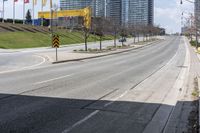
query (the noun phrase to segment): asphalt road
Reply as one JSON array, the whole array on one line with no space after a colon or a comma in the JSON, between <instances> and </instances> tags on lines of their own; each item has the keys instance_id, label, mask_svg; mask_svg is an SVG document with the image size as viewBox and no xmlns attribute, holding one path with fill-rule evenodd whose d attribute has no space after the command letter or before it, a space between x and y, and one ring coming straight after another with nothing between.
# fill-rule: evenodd
<instances>
[{"instance_id":1,"label":"asphalt road","mask_svg":"<svg viewBox=\"0 0 200 133\"><path fill-rule=\"evenodd\" d=\"M186 49L183 38L179 37L167 37L165 41L135 50L124 53L99 58L61 64L40 67L31 69L5 73L0 74L0 132L5 133L66 133L70 132L77 133L118 133L163 132L165 128L176 101L176 97L179 93L175 84L183 68L186 55Z\"/></svg>"},{"instance_id":2,"label":"asphalt road","mask_svg":"<svg viewBox=\"0 0 200 133\"><path fill-rule=\"evenodd\" d=\"M31 68L36 66L47 65L51 63L47 61L46 60L44 57L38 55L38 53L53 52L55 52L55 49L50 47L45 47L43 48L34 48L18 49L8 50L4 49L0 49L0 73L6 72L9 71L15 71L20 69ZM84 44L71 44L73 45L62 46L62 47L58 49L58 52L62 51L67 52L73 52L74 49L78 50L83 49L85 48ZM107 41L103 41L102 43L102 47L104 48L108 46L113 46L113 40L109 40ZM99 42L89 42L88 44L88 48L99 48ZM134 42L134 39L132 38L128 38L126 44L130 44ZM117 45L122 45L120 44L122 43L117 41ZM144 39L141 37L139 39L141 41ZM138 40L138 39L136 39L136 43Z\"/></svg>"}]
</instances>

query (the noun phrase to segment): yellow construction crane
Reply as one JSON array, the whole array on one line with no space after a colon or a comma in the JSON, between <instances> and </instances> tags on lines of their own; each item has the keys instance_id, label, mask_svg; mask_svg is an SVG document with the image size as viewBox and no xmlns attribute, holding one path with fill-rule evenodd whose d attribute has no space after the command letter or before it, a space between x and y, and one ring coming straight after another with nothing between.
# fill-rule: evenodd
<instances>
[{"instance_id":1,"label":"yellow construction crane","mask_svg":"<svg viewBox=\"0 0 200 133\"><path fill-rule=\"evenodd\" d=\"M92 12L90 7L85 7L87 8L76 10L63 10L55 12L52 13L47 11L48 12L39 12L38 14L38 18L55 19L53 18L62 17L73 17L80 16L84 18L84 25L88 30L91 26L91 12Z\"/></svg>"}]
</instances>

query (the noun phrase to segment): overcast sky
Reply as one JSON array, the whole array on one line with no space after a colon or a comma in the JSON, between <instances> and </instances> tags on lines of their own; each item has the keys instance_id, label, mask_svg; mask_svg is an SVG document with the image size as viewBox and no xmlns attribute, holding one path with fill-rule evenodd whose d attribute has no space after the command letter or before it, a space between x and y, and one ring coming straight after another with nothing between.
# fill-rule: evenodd
<instances>
[{"instance_id":1,"label":"overcast sky","mask_svg":"<svg viewBox=\"0 0 200 133\"><path fill-rule=\"evenodd\" d=\"M162 27L166 28L167 32L169 33L180 32L181 28L181 16L182 12L186 12L184 13L184 17L188 17L189 16L188 13L193 13L194 11L194 5L183 0L183 5L180 5L180 0L155 0L155 10L154 8L155 21L154 19L155 24L160 25Z\"/></svg>"},{"instance_id":2,"label":"overcast sky","mask_svg":"<svg viewBox=\"0 0 200 133\"><path fill-rule=\"evenodd\" d=\"M180 32L181 26L181 13L184 11L189 12L193 12L193 4L184 1L183 3L185 4L181 5L180 4L180 0L154 0L155 2L154 17L155 15L154 23L155 25L159 25L162 27L166 28L167 32L169 33ZM5 18L12 18L13 3L12 1L14 0L7 0L9 1L5 2ZM23 17L23 5L22 1L24 0L17 0L20 1L16 3L16 18L18 18L22 19ZM38 3L36 7L35 8L35 17L37 17L37 13L36 12L41 10L41 0L38 0ZM30 9L32 8L32 4L26 4L26 10ZM43 9L45 10L49 10L49 3L47 3L47 6ZM0 10L2 10L2 1L4 0L1 0L0 3ZM53 3L59 4L58 0L52 0L55 2ZM185 14L186 16L187 18L187 14ZM29 1L32 2L32 0Z\"/></svg>"}]
</instances>

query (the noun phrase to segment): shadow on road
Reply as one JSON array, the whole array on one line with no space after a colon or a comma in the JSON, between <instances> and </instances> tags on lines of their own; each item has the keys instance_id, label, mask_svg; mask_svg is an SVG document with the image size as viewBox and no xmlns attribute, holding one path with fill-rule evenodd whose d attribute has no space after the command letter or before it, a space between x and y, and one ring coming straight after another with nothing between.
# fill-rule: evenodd
<instances>
[{"instance_id":1,"label":"shadow on road","mask_svg":"<svg viewBox=\"0 0 200 133\"><path fill-rule=\"evenodd\" d=\"M101 100L99 101L94 100L74 99L56 98L46 97L30 96L20 95L0 94L0 133L59 133L65 130L70 129L75 133L116 133L138 133L142 132L155 115L159 108L161 107L161 104L151 103L146 103L123 101L117 101L111 104L112 101ZM180 128L185 121L181 121L182 115L186 115L181 113L172 116L173 124L173 128L178 131L185 128ZM184 104L195 104L192 102L183 101L185 102L179 102L177 103L180 108ZM166 105L162 105L167 109L172 109L174 106ZM91 117L88 117L96 110L100 111ZM79 121L79 123L74 127L71 126ZM163 121L165 119L157 121L158 123Z\"/></svg>"}]
</instances>

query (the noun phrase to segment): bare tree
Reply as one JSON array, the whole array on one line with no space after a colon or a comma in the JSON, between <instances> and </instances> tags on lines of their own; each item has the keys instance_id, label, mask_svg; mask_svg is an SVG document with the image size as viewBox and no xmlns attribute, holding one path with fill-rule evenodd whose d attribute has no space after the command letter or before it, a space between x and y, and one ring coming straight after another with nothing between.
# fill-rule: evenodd
<instances>
[{"instance_id":1,"label":"bare tree","mask_svg":"<svg viewBox=\"0 0 200 133\"><path fill-rule=\"evenodd\" d=\"M116 22L114 18L110 18L109 20L110 24L108 29L110 32L114 37L114 47L118 46L117 45L116 43L118 34L119 34L120 29L120 25L117 21Z\"/></svg>"},{"instance_id":2,"label":"bare tree","mask_svg":"<svg viewBox=\"0 0 200 133\"><path fill-rule=\"evenodd\" d=\"M81 22L79 22L81 25L81 29L83 33L83 37L85 46L85 51L88 51L88 45L87 42L88 44L88 39L90 35L92 26L92 24L90 28L85 27L84 23L84 19L82 16L82 19L78 20Z\"/></svg>"},{"instance_id":3,"label":"bare tree","mask_svg":"<svg viewBox=\"0 0 200 133\"><path fill-rule=\"evenodd\" d=\"M102 50L102 42L103 38L105 35L110 33L109 29L110 25L110 23L109 19L108 19L101 17L96 17L98 18L94 18L93 21L93 30L94 30L96 35L99 36L100 44L100 50Z\"/></svg>"},{"instance_id":4,"label":"bare tree","mask_svg":"<svg viewBox=\"0 0 200 133\"><path fill-rule=\"evenodd\" d=\"M136 27L133 25L129 25L128 27L128 31L130 35L134 38L134 43L136 43Z\"/></svg>"},{"instance_id":5,"label":"bare tree","mask_svg":"<svg viewBox=\"0 0 200 133\"><path fill-rule=\"evenodd\" d=\"M128 35L128 30L126 26L121 26L120 29L120 36L122 37L122 42L121 40L122 43L122 47L124 44L124 40L123 39L125 39Z\"/></svg>"},{"instance_id":6,"label":"bare tree","mask_svg":"<svg viewBox=\"0 0 200 133\"><path fill-rule=\"evenodd\" d=\"M140 36L142 32L142 26L140 25L135 25L134 30L135 28L135 32L137 36L138 40L139 43L140 40Z\"/></svg>"},{"instance_id":7,"label":"bare tree","mask_svg":"<svg viewBox=\"0 0 200 133\"><path fill-rule=\"evenodd\" d=\"M82 28L82 29L84 36L83 34L85 46L85 51L88 51L88 46L87 45L88 39L90 35L90 29L89 29L85 27Z\"/></svg>"}]
</instances>

